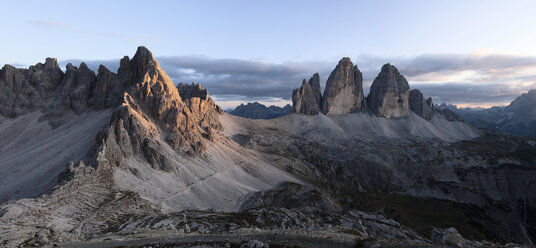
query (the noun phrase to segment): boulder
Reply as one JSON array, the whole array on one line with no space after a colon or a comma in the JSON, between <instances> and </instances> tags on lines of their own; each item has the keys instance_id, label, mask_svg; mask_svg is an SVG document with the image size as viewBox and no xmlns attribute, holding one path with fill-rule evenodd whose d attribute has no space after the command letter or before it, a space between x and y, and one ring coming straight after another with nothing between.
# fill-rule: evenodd
<instances>
[{"instance_id":1,"label":"boulder","mask_svg":"<svg viewBox=\"0 0 536 248\"><path fill-rule=\"evenodd\" d=\"M394 66L386 63L382 68L380 73L372 83L369 95L367 97L367 103L371 111L377 116L390 118L403 117L409 115L409 92L410 88L408 83L404 76L399 73L398 69Z\"/></svg>"},{"instance_id":2,"label":"boulder","mask_svg":"<svg viewBox=\"0 0 536 248\"><path fill-rule=\"evenodd\" d=\"M269 246L269 245L257 240L250 240L246 243L244 243L239 247L242 248L268 248Z\"/></svg>"},{"instance_id":3,"label":"boulder","mask_svg":"<svg viewBox=\"0 0 536 248\"><path fill-rule=\"evenodd\" d=\"M363 108L363 98L364 100L362 83L363 79L362 74L356 65L355 67L349 57L343 57L328 78L322 101L322 110L324 114L329 116L340 115L361 111Z\"/></svg>"},{"instance_id":4,"label":"boulder","mask_svg":"<svg viewBox=\"0 0 536 248\"><path fill-rule=\"evenodd\" d=\"M441 229L433 229L431 235L431 240L433 244L440 245L445 245L458 247L462 247L464 244L466 240L460 235L454 227L449 227L451 228Z\"/></svg>"}]
</instances>

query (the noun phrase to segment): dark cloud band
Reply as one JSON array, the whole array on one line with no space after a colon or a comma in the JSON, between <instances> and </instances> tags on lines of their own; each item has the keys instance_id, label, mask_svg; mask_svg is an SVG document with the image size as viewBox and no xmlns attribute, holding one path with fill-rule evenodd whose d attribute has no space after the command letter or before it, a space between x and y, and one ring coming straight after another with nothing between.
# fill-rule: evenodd
<instances>
[{"instance_id":1,"label":"dark cloud band","mask_svg":"<svg viewBox=\"0 0 536 248\"><path fill-rule=\"evenodd\" d=\"M401 72L409 79L411 88L420 88L426 96L432 96L435 102L462 103L504 103L512 100L521 93L536 87L536 57L505 55L423 55L412 58L386 58L362 56L354 60L364 74L365 92L383 64L389 62L397 66ZM163 68L175 83L195 81L202 84L213 95L221 99L252 101L258 99L267 99L271 98L289 100L293 89L299 87L303 78L309 78L314 72L319 72L324 83L328 76L338 61L270 63L250 60L230 59L217 59L201 56L175 56L157 58ZM96 70L101 63L113 71L117 70L119 60L109 60L105 61L87 61L89 67ZM470 71L470 75L453 81L453 77ZM69 60L62 63L80 64L80 60Z\"/></svg>"}]
</instances>

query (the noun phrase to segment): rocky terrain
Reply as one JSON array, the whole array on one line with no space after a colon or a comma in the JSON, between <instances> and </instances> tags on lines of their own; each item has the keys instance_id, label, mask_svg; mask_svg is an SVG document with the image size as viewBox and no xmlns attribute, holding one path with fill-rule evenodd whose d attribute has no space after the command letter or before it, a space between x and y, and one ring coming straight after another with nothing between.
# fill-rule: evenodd
<instances>
[{"instance_id":1,"label":"rocky terrain","mask_svg":"<svg viewBox=\"0 0 536 248\"><path fill-rule=\"evenodd\" d=\"M291 107L288 103L285 107L271 106L267 107L264 105L257 102L252 102L254 103L241 104L233 110L228 112L230 114L241 117L245 118L256 119L271 119L280 117L289 114Z\"/></svg>"},{"instance_id":2,"label":"rocky terrain","mask_svg":"<svg viewBox=\"0 0 536 248\"><path fill-rule=\"evenodd\" d=\"M536 90L534 89L525 93L518 97L506 107L500 107L498 106L487 109L458 108L454 105L441 104L438 107L442 109L448 109L456 113L466 121L476 127L499 131L521 136L534 137L536 136Z\"/></svg>"},{"instance_id":3,"label":"rocky terrain","mask_svg":"<svg viewBox=\"0 0 536 248\"><path fill-rule=\"evenodd\" d=\"M515 243L520 247L532 245L536 236L536 139L518 137L476 129L460 119L454 112L437 108L417 90L410 90L408 83L394 66L387 64L382 68L367 97L363 96L361 72L348 58L343 58L328 78L325 91L321 95L319 75L315 74L293 93L292 113L275 119L261 120L243 118L224 113L200 84L174 85L147 48L139 47L132 59L124 57L116 74L101 66L95 75L83 64L77 67L69 65L63 73L53 58L24 70L6 66L0 71L1 103L0 138L0 194L0 246L5 247L156 247L430 247L511 247Z\"/></svg>"}]
</instances>

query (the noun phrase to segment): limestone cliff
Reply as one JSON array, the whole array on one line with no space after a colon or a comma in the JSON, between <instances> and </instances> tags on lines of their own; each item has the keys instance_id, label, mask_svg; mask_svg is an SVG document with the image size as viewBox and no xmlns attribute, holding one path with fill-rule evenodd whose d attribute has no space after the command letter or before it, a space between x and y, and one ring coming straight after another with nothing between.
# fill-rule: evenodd
<instances>
[{"instance_id":1,"label":"limestone cliff","mask_svg":"<svg viewBox=\"0 0 536 248\"><path fill-rule=\"evenodd\" d=\"M357 66L354 66L350 59L346 57L341 59L336 67L332 72L328 78L324 92L322 106L323 113L328 116L337 115L341 115L361 111L363 103L363 89L362 84L363 78L361 73Z\"/></svg>"},{"instance_id":2,"label":"limestone cliff","mask_svg":"<svg viewBox=\"0 0 536 248\"><path fill-rule=\"evenodd\" d=\"M390 118L403 117L409 115L409 90L410 88L408 83L404 76L399 73L398 69L394 65L386 64L382 67L381 71L373 82L371 86L369 95L367 97L367 103L373 113L378 116Z\"/></svg>"}]
</instances>

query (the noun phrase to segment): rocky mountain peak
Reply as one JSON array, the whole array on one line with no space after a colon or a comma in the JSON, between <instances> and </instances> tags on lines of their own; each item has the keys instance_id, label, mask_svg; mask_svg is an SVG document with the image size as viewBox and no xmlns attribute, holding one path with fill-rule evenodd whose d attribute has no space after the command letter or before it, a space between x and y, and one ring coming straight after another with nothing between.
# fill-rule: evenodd
<instances>
[{"instance_id":1,"label":"rocky mountain peak","mask_svg":"<svg viewBox=\"0 0 536 248\"><path fill-rule=\"evenodd\" d=\"M146 47L140 46L131 61L126 57L121 60L118 76L122 84L126 89L129 94L139 101L139 105L145 109L151 115L156 119L167 118L167 113L175 108L180 108L182 100L176 87L164 70L160 68L159 64L154 58L152 54Z\"/></svg>"},{"instance_id":2,"label":"rocky mountain peak","mask_svg":"<svg viewBox=\"0 0 536 248\"><path fill-rule=\"evenodd\" d=\"M80 66L79 67L80 70L84 70L85 71L90 70L86 63L85 62L81 62Z\"/></svg>"},{"instance_id":3,"label":"rocky mountain peak","mask_svg":"<svg viewBox=\"0 0 536 248\"><path fill-rule=\"evenodd\" d=\"M409 90L410 88L408 83L404 76L400 74L397 68L388 63L381 67L381 71L371 85L370 93L367 97L367 102L372 112L378 116L390 118L393 117L403 117L409 115Z\"/></svg>"},{"instance_id":4,"label":"rocky mountain peak","mask_svg":"<svg viewBox=\"0 0 536 248\"><path fill-rule=\"evenodd\" d=\"M430 96L426 101L427 104L430 108L431 109L433 110L434 108L433 101L432 103L432 99Z\"/></svg>"},{"instance_id":5,"label":"rocky mountain peak","mask_svg":"<svg viewBox=\"0 0 536 248\"><path fill-rule=\"evenodd\" d=\"M290 112L296 113L300 113L309 115L313 115L317 114L321 112L321 107L322 97L320 91L320 87L319 76L316 72L309 80L303 79L301 87L293 91L292 96L293 105Z\"/></svg>"},{"instance_id":6,"label":"rocky mountain peak","mask_svg":"<svg viewBox=\"0 0 536 248\"><path fill-rule=\"evenodd\" d=\"M97 72L97 74L106 73L106 72L110 72L108 68L105 66L101 64L102 65L99 65Z\"/></svg>"},{"instance_id":7,"label":"rocky mountain peak","mask_svg":"<svg viewBox=\"0 0 536 248\"><path fill-rule=\"evenodd\" d=\"M122 140L124 148L135 146L130 151L122 154L126 156L144 151L150 144L144 144L145 140L153 140L157 137L165 141L175 150L193 154L202 152L205 139L212 139L215 129L221 128L216 116L223 111L210 97L207 91L197 84L189 86L183 85L182 89L189 89L183 94L187 99L183 101L177 88L161 68L151 52L145 47L139 47L131 60L127 55L120 62L120 66L117 74L110 71L104 66L99 66L97 75L82 62L78 68L69 63L64 74L60 69L56 59L47 58L45 63L39 63L26 69L18 69L8 65L1 71L0 82L0 114L4 117L12 117L41 109L46 114L48 121L61 125L62 116L69 116L71 111L78 115L91 110L114 108L114 116L111 124L115 130L106 137L117 140L124 139L128 133L130 141ZM110 157L109 161L121 162Z\"/></svg>"},{"instance_id":8,"label":"rocky mountain peak","mask_svg":"<svg viewBox=\"0 0 536 248\"><path fill-rule=\"evenodd\" d=\"M246 104L241 104L228 113L233 115L251 119L271 119L280 117L288 114L291 110L291 106L288 104L283 107L275 106L270 106L268 107L260 103L256 102L249 102Z\"/></svg>"},{"instance_id":9,"label":"rocky mountain peak","mask_svg":"<svg viewBox=\"0 0 536 248\"><path fill-rule=\"evenodd\" d=\"M536 111L536 89L532 89L518 97L508 105L505 109L508 112L514 112L518 111L527 113L534 112L531 110L535 109Z\"/></svg>"},{"instance_id":10,"label":"rocky mountain peak","mask_svg":"<svg viewBox=\"0 0 536 248\"><path fill-rule=\"evenodd\" d=\"M314 97L316 98L319 105L321 105L322 99L322 95L320 85L320 78L318 73L315 73L309 80L308 82L311 86L313 93Z\"/></svg>"},{"instance_id":11,"label":"rocky mountain peak","mask_svg":"<svg viewBox=\"0 0 536 248\"><path fill-rule=\"evenodd\" d=\"M128 157L141 152L155 168L165 169L169 167L162 158L161 149L162 144L154 141L161 139L170 145L172 149L189 154L199 154L203 152L206 145L205 140L214 140L215 130L221 129L221 125L218 120L217 115L223 112L210 97L207 91L197 84L180 84L176 87L166 73L162 70L150 51L144 47L139 47L135 55L131 60L127 57L122 58L117 76L116 74L102 75L109 80L108 86L118 85L125 90L118 90L122 95L121 106L114 114L113 123L105 139L109 143L105 147L126 147L120 151L123 157ZM106 158L106 161L122 162L116 158ZM129 135L127 140L121 136ZM116 130L125 130L123 134Z\"/></svg>"},{"instance_id":12,"label":"rocky mountain peak","mask_svg":"<svg viewBox=\"0 0 536 248\"><path fill-rule=\"evenodd\" d=\"M338 62L338 66L340 66L344 68L347 67L352 67L353 65L353 64L350 58L348 57L344 57Z\"/></svg>"},{"instance_id":13,"label":"rocky mountain peak","mask_svg":"<svg viewBox=\"0 0 536 248\"><path fill-rule=\"evenodd\" d=\"M56 58L53 58L47 57L45 61L45 65L44 63L45 68L59 68L59 65Z\"/></svg>"},{"instance_id":14,"label":"rocky mountain peak","mask_svg":"<svg viewBox=\"0 0 536 248\"><path fill-rule=\"evenodd\" d=\"M68 63L66 66L66 73L70 71L73 71L75 68L76 67L71 64L73 63Z\"/></svg>"},{"instance_id":15,"label":"rocky mountain peak","mask_svg":"<svg viewBox=\"0 0 536 248\"><path fill-rule=\"evenodd\" d=\"M149 51L146 47L142 46L139 46L134 56L130 62L130 66L132 67L134 72L143 73L148 73L151 75L155 73L159 70L161 70L159 65L157 61L155 59L151 51Z\"/></svg>"},{"instance_id":16,"label":"rocky mountain peak","mask_svg":"<svg viewBox=\"0 0 536 248\"><path fill-rule=\"evenodd\" d=\"M328 78L324 92L322 102L322 110L325 115L338 115L361 111L364 97L363 96L363 89L362 84L363 78L361 73L357 66L354 66L349 57L343 57Z\"/></svg>"},{"instance_id":17,"label":"rocky mountain peak","mask_svg":"<svg viewBox=\"0 0 536 248\"><path fill-rule=\"evenodd\" d=\"M414 89L410 91L409 98L409 105L411 110L418 115L427 120L433 119L432 118L434 113L433 110L432 100L433 99L429 98L425 100L422 93L417 89Z\"/></svg>"}]
</instances>

